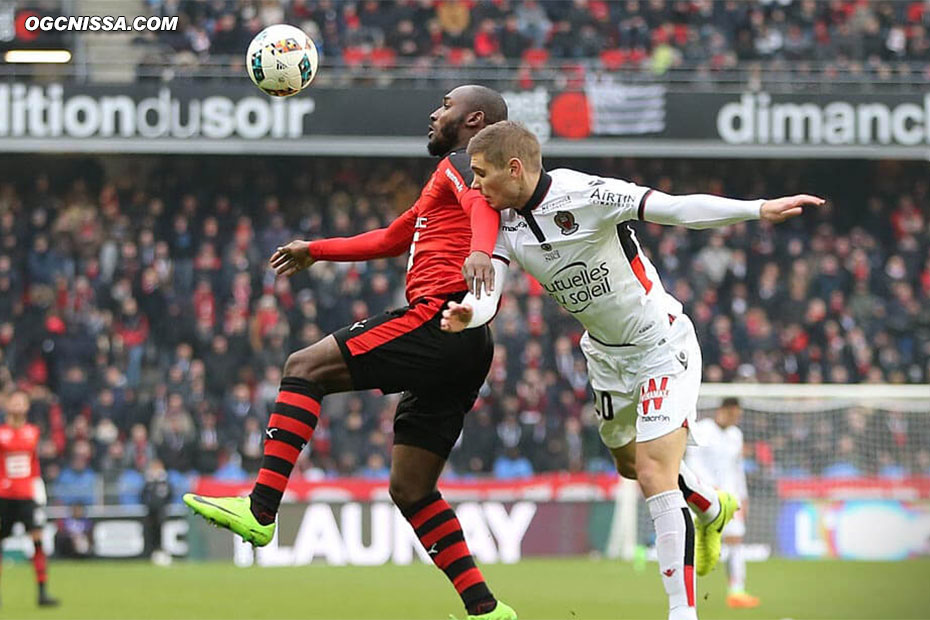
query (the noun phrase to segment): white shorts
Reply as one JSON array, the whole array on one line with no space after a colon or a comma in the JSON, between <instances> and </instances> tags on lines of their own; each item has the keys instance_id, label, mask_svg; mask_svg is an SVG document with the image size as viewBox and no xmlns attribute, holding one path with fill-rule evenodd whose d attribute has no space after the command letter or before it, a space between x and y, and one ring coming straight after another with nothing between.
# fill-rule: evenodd
<instances>
[{"instance_id":1,"label":"white shorts","mask_svg":"<svg viewBox=\"0 0 930 620\"><path fill-rule=\"evenodd\" d=\"M692 322L684 315L679 315L669 328L668 332L656 345L615 347L598 343L585 332L580 344L587 361L589 380L595 392L595 407L599 420L599 429L602 440L609 449L619 448L633 441L646 442L666 435L685 425L692 431L696 421L697 403L702 374L702 357ZM698 444L693 432L689 433L689 443Z\"/></svg>"}]
</instances>

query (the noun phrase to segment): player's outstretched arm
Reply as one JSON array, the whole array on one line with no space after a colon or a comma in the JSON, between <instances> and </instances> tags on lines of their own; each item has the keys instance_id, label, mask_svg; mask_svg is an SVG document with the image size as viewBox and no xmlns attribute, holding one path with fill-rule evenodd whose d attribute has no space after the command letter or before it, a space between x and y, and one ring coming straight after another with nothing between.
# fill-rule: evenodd
<instances>
[{"instance_id":1,"label":"player's outstretched arm","mask_svg":"<svg viewBox=\"0 0 930 620\"><path fill-rule=\"evenodd\" d=\"M643 220L666 225L677 225L695 229L715 228L755 219L760 219L774 223L779 223L801 214L805 206L819 207L825 203L824 199L805 194L769 200L739 200L704 194L696 194L675 196L656 191L650 191L644 197L638 211L638 217Z\"/></svg>"},{"instance_id":2,"label":"player's outstretched arm","mask_svg":"<svg viewBox=\"0 0 930 620\"><path fill-rule=\"evenodd\" d=\"M269 261L270 266L274 269L277 275L289 277L302 270L307 268L313 264L314 260L311 256L309 250L309 242L299 240L295 240L284 246L279 246L271 257Z\"/></svg>"},{"instance_id":3,"label":"player's outstretched arm","mask_svg":"<svg viewBox=\"0 0 930 620\"><path fill-rule=\"evenodd\" d=\"M397 256L408 250L412 241L416 216L415 205L396 219L386 228L377 229L346 238L336 238L317 240L311 242L299 240L278 248L271 258L270 263L277 275L290 276L320 260L337 261L360 261Z\"/></svg>"}]
</instances>

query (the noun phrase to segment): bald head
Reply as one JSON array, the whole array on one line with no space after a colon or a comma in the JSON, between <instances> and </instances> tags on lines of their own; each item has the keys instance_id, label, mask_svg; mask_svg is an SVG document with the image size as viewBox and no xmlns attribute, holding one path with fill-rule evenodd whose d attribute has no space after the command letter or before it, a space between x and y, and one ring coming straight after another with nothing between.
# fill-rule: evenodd
<instances>
[{"instance_id":1,"label":"bald head","mask_svg":"<svg viewBox=\"0 0 930 620\"><path fill-rule=\"evenodd\" d=\"M483 112L485 125L493 124L508 119L508 111L506 101L496 90L480 85L463 85L453 90L451 94L461 98L468 112Z\"/></svg>"}]
</instances>

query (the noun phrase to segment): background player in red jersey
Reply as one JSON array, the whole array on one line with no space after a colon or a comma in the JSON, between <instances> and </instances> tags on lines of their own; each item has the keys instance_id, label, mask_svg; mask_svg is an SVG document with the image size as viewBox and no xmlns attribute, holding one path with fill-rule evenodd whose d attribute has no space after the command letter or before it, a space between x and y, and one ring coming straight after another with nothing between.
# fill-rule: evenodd
<instances>
[{"instance_id":1,"label":"background player in red jersey","mask_svg":"<svg viewBox=\"0 0 930 620\"><path fill-rule=\"evenodd\" d=\"M406 296L409 305L348 325L311 346L289 355L280 390L266 433L263 462L249 498L211 498L188 494L184 501L198 513L257 545L267 544L273 536L275 516L296 458L313 434L325 394L378 388L385 393L404 392L395 415L389 492L436 564L453 584L472 618L514 620L517 614L493 597L472 557L456 515L437 489L438 479L491 364L493 345L488 327L452 334L440 330L441 313L450 301L461 301L468 290L460 268L472 248L489 256L496 240L498 221L472 233L470 211L485 199L471 187L473 176L465 148L472 136L484 127L507 118L507 106L500 94L482 86L461 86L448 93L429 119L429 153L442 158L415 204L387 227L348 238L293 242L277 250L269 261L279 275L289 276L321 260L356 261L397 256L409 250Z\"/></svg>"},{"instance_id":2,"label":"background player in red jersey","mask_svg":"<svg viewBox=\"0 0 930 620\"><path fill-rule=\"evenodd\" d=\"M38 588L38 605L43 606L58 606L58 601L48 595L46 587L47 577L47 560L42 544L42 517L36 501L37 486L41 483L37 450L40 434L39 428L26 422L30 404L29 396L24 391L15 391L7 398L5 423L0 426L0 542L9 536L15 523L22 522L33 541L35 550L33 560ZM0 564L2 564L2 549L0 549Z\"/></svg>"}]
</instances>

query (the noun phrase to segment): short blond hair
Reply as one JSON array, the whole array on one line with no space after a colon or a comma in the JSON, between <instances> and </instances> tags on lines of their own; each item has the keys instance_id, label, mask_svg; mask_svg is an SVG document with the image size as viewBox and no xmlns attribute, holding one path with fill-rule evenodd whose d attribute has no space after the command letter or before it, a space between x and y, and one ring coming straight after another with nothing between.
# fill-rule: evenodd
<instances>
[{"instance_id":1,"label":"short blond hair","mask_svg":"<svg viewBox=\"0 0 930 620\"><path fill-rule=\"evenodd\" d=\"M541 148L538 139L523 123L507 120L488 125L472 137L466 150L470 156L480 153L491 164L500 168L504 167L513 158L519 159L527 170L534 172L542 168Z\"/></svg>"}]
</instances>

